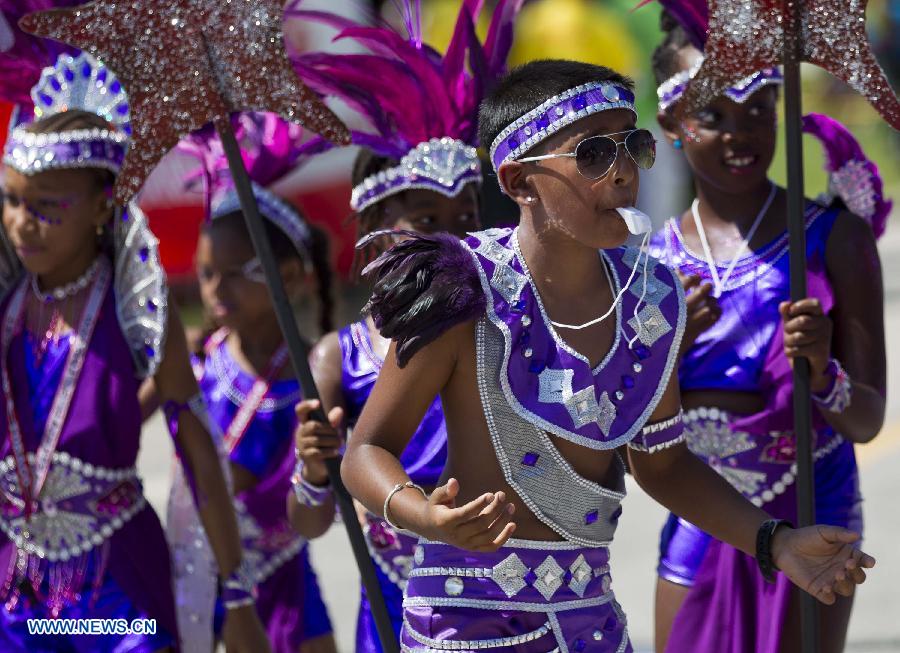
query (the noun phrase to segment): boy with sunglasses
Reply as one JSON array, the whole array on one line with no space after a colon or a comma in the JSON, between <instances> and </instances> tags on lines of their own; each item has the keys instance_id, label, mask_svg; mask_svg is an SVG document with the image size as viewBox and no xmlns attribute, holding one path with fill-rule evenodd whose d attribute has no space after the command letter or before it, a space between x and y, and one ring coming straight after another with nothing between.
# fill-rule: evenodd
<instances>
[{"instance_id":1,"label":"boy with sunglasses","mask_svg":"<svg viewBox=\"0 0 900 653\"><path fill-rule=\"evenodd\" d=\"M403 650L576 651L631 651L625 619L612 594L608 548L621 512L625 454L639 483L661 503L758 558L761 569L770 576L778 569L826 603L851 592L875 561L852 547L856 534L833 526L795 530L771 520L687 451L683 440L677 379L672 375L685 322L684 297L674 273L635 249L620 247L629 232L648 228L630 212L638 191L638 169L654 163L654 139L636 128L631 81L606 68L567 61L537 61L511 72L481 105L480 138L489 148L502 188L521 207L520 227L477 232L461 243L449 237L411 235L372 265L377 280L369 308L381 333L394 341L344 458L343 475L354 496L391 523L420 534L404 602ZM449 454L441 485L429 497L407 477L397 459L436 394L441 394L448 430ZM644 279L631 284L640 268Z\"/></svg>"}]
</instances>

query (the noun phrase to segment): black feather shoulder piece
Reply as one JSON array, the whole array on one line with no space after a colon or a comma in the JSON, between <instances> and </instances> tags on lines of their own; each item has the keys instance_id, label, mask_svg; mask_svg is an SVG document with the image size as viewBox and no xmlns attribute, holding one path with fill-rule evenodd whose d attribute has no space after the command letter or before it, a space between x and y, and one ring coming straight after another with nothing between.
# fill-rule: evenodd
<instances>
[{"instance_id":1,"label":"black feather shoulder piece","mask_svg":"<svg viewBox=\"0 0 900 653\"><path fill-rule=\"evenodd\" d=\"M372 315L376 327L382 336L396 341L397 363L403 368L416 352L453 327L484 314L486 303L479 276L477 264L460 240L448 234L423 235L412 232L400 232L408 238L398 243L367 266L363 275L374 279L373 293L363 312ZM379 235L374 233L366 241Z\"/></svg>"}]
</instances>

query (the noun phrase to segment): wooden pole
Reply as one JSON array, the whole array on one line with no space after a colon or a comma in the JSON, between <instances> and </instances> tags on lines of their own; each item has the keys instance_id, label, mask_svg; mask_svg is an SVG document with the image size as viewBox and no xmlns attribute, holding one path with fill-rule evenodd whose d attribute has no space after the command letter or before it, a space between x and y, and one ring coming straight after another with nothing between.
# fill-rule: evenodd
<instances>
[{"instance_id":1,"label":"wooden pole","mask_svg":"<svg viewBox=\"0 0 900 653\"><path fill-rule=\"evenodd\" d=\"M789 240L790 282L791 300L795 302L807 297L807 277L804 180L803 169L800 57L802 45L800 32L802 0L784 0L784 100L787 160L787 213ZM798 526L809 526L815 524L814 477L811 429L811 407L810 370L808 358L795 359L793 370L793 410L797 457L797 504ZM801 604L801 649L803 653L815 653L819 652L818 631L818 607L815 597L802 591Z\"/></svg>"},{"instance_id":2,"label":"wooden pole","mask_svg":"<svg viewBox=\"0 0 900 653\"><path fill-rule=\"evenodd\" d=\"M308 361L308 350L299 332L265 228L230 120L223 120L216 125L229 166L252 243L262 265L279 324L289 351L290 358L305 399L318 399L319 395ZM342 483L339 459L326 460L329 479L342 517L371 607L383 653L399 653L399 647L378 580L350 494ZM310 416L317 421L327 422L324 411L318 410Z\"/></svg>"}]
</instances>

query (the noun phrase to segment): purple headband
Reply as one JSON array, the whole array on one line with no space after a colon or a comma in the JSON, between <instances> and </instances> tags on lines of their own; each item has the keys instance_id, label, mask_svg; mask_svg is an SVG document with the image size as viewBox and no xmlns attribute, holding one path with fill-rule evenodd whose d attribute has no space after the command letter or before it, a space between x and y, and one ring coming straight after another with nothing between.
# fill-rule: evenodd
<instances>
[{"instance_id":1,"label":"purple headband","mask_svg":"<svg viewBox=\"0 0 900 653\"><path fill-rule=\"evenodd\" d=\"M633 92L625 87L605 82L592 82L571 89L551 98L519 118L501 132L491 145L490 156L495 172L505 162L517 159L539 143L574 122L590 115L603 111L621 108L630 110L637 116Z\"/></svg>"},{"instance_id":2,"label":"purple headband","mask_svg":"<svg viewBox=\"0 0 900 653\"><path fill-rule=\"evenodd\" d=\"M311 266L311 257L312 235L308 225L298 212L281 199L255 182L252 182L252 190L258 204L261 215L266 218L281 230L290 240L307 267ZM219 203L212 212L211 219L215 220L231 213L243 211L236 190L231 190Z\"/></svg>"},{"instance_id":3,"label":"purple headband","mask_svg":"<svg viewBox=\"0 0 900 653\"><path fill-rule=\"evenodd\" d=\"M128 136L103 129L93 129L37 134L29 132L22 128L17 128L12 131L6 146L3 160L4 164L24 175L29 176L48 170L66 168L103 168L117 175L122 165L128 143Z\"/></svg>"},{"instance_id":4,"label":"purple headband","mask_svg":"<svg viewBox=\"0 0 900 653\"><path fill-rule=\"evenodd\" d=\"M760 88L767 85L780 85L784 82L781 71L775 67L770 67L757 72L741 80L726 90L725 94L728 98L737 103L743 103ZM676 103L682 97L689 83L697 73L703 61L702 57L688 70L677 73L661 84L656 91L659 99L658 108L660 112L664 112Z\"/></svg>"},{"instance_id":5,"label":"purple headband","mask_svg":"<svg viewBox=\"0 0 900 653\"><path fill-rule=\"evenodd\" d=\"M469 182L481 183L482 179L480 163L475 148L453 138L432 139L418 145L402 158L399 165L369 176L352 190L351 203L353 210L359 212L389 196L411 189L422 189L434 191L449 197L456 197Z\"/></svg>"}]
</instances>

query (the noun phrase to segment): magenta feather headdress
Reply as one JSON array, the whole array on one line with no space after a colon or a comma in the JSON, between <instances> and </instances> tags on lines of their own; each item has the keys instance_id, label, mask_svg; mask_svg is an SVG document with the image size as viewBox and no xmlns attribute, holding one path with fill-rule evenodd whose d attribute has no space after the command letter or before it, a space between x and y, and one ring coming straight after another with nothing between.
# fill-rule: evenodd
<instances>
[{"instance_id":1,"label":"magenta feather headdress","mask_svg":"<svg viewBox=\"0 0 900 653\"><path fill-rule=\"evenodd\" d=\"M253 189L261 214L282 230L291 240L302 257L308 262L311 236L308 225L295 209L268 189L325 147L324 138L303 142L304 131L299 125L286 121L271 113L246 112L232 115L232 123L245 165L253 184ZM221 141L212 124L203 129L193 133L180 142L176 149L199 159L201 167L185 179L185 188L202 191L207 215L211 220L241 209Z\"/></svg>"},{"instance_id":2,"label":"magenta feather headdress","mask_svg":"<svg viewBox=\"0 0 900 653\"><path fill-rule=\"evenodd\" d=\"M475 25L484 0L463 0L452 37L444 57L422 41L419 2L397 0L407 33L403 36L383 22L370 27L331 13L301 9L302 0L295 0L287 8L284 15L331 26L340 30L334 41L351 39L370 52L362 54L302 53L291 57L299 77L321 95L341 99L367 120L369 130L353 132L354 142L383 156L402 160L399 166L375 175L353 190L352 207L358 211L392 194L411 188L426 188L454 197L468 182L481 180L480 165L474 147L477 142L477 109L484 96L506 69L506 61L512 42L514 22L524 0L498 0L484 44L476 36Z\"/></svg>"},{"instance_id":3,"label":"magenta feather headdress","mask_svg":"<svg viewBox=\"0 0 900 653\"><path fill-rule=\"evenodd\" d=\"M642 7L655 1L674 18L685 31L694 46L703 52L707 38L709 25L708 3L704 0L642 0L636 8Z\"/></svg>"},{"instance_id":4,"label":"magenta feather headdress","mask_svg":"<svg viewBox=\"0 0 900 653\"><path fill-rule=\"evenodd\" d=\"M803 117L803 131L814 136L822 143L826 156L825 168L829 173L829 194L840 198L849 210L868 221L877 239L885 232L887 218L893 205L892 201L884 197L883 184L877 165L866 156L857 140L847 128L835 119L822 114L811 113Z\"/></svg>"},{"instance_id":5,"label":"magenta feather headdress","mask_svg":"<svg viewBox=\"0 0 900 653\"><path fill-rule=\"evenodd\" d=\"M33 36L22 31L18 26L19 19L28 13L79 4L84 0L0 0L0 99L29 108L32 104L30 91L38 82L44 68L55 64L59 55L64 53L77 54L77 50L53 40Z\"/></svg>"}]
</instances>

